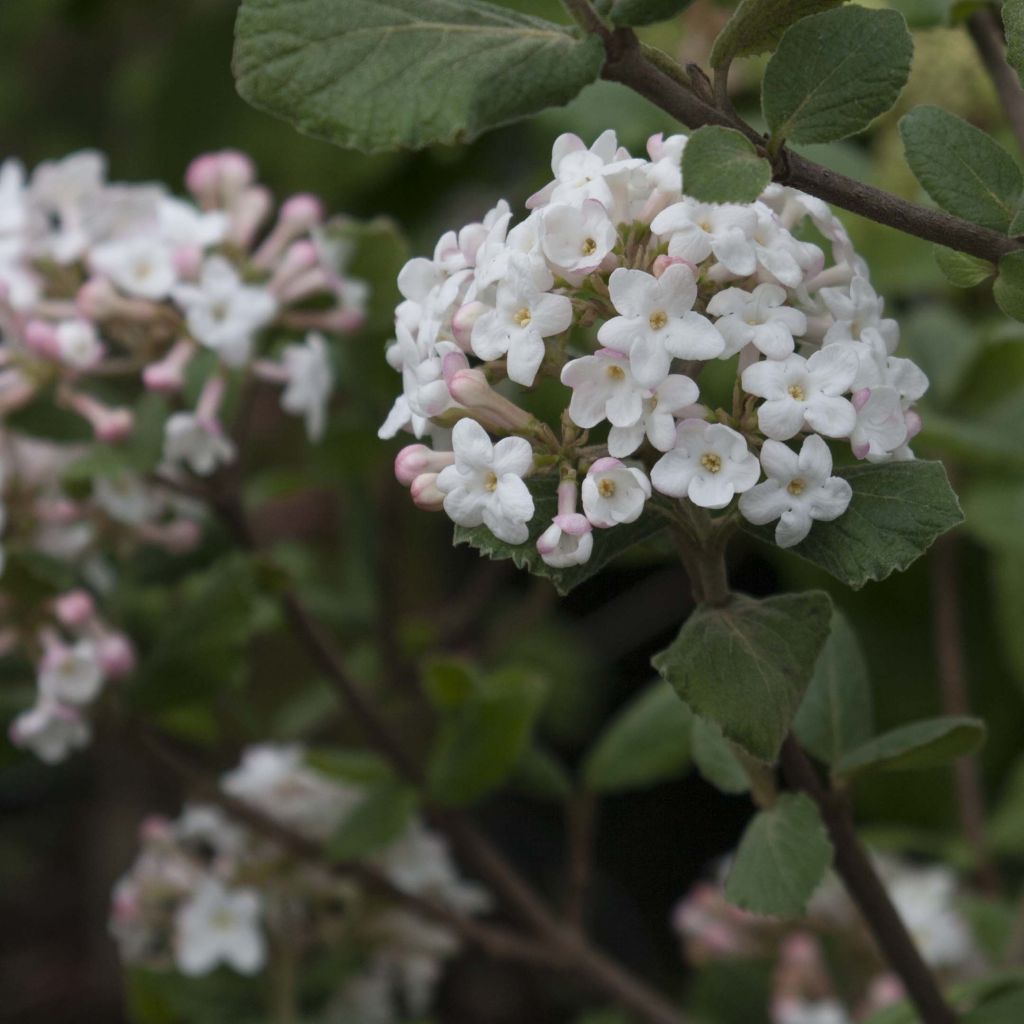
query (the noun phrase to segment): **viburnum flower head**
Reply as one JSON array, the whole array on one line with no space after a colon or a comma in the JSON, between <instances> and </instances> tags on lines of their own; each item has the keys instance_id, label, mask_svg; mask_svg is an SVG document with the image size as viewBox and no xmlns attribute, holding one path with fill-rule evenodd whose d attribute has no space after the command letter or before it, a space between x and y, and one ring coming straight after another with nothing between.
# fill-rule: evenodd
<instances>
[{"instance_id":1,"label":"viburnum flower head","mask_svg":"<svg viewBox=\"0 0 1024 1024\"><path fill-rule=\"evenodd\" d=\"M761 474L758 460L750 451L742 434L723 424L712 424L696 419L688 419L679 424L673 448L661 457L652 469L651 478L655 489L666 495L679 498L686 497L698 506L711 509L723 508L731 502L734 496L751 488Z\"/></svg>"},{"instance_id":2,"label":"viburnum flower head","mask_svg":"<svg viewBox=\"0 0 1024 1024\"><path fill-rule=\"evenodd\" d=\"M684 264L672 264L657 278L643 271L619 268L612 273L609 283L611 300L620 315L605 322L598 332L598 339L606 346L629 355L632 374L637 381L647 387L656 387L668 375L673 357L690 360L706 360L722 355L726 342L707 318L693 311L698 291L692 268Z\"/></svg>"},{"instance_id":3,"label":"viburnum flower head","mask_svg":"<svg viewBox=\"0 0 1024 1024\"><path fill-rule=\"evenodd\" d=\"M465 527L487 526L496 537L510 544L524 543L528 536L528 523L534 515L534 500L522 478L533 468L533 450L524 438L507 437L494 444L482 426L472 419L461 419L452 431L452 445L456 463L441 470L437 478L437 486L445 496L444 509L453 521Z\"/></svg>"},{"instance_id":4,"label":"viburnum flower head","mask_svg":"<svg viewBox=\"0 0 1024 1024\"><path fill-rule=\"evenodd\" d=\"M759 459L768 479L741 494L738 509L747 520L759 525L778 520L774 538L780 547L790 547L802 541L810 531L813 521L833 521L845 512L852 498L852 488L846 480L832 475L832 457L826 442L819 435L809 435L803 442L799 454L781 442L766 439Z\"/></svg>"}]
</instances>

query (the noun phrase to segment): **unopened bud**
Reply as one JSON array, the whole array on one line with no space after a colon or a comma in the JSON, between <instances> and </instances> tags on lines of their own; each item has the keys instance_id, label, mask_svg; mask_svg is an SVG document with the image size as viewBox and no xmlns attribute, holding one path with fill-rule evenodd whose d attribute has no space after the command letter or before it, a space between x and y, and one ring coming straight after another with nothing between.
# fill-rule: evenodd
<instances>
[{"instance_id":1,"label":"unopened bud","mask_svg":"<svg viewBox=\"0 0 1024 1024\"><path fill-rule=\"evenodd\" d=\"M70 628L80 628L89 622L95 615L95 605L90 593L80 588L65 593L56 598L54 605L55 615L60 623Z\"/></svg>"},{"instance_id":2,"label":"unopened bud","mask_svg":"<svg viewBox=\"0 0 1024 1024\"><path fill-rule=\"evenodd\" d=\"M410 491L413 502L419 508L426 511L438 511L442 510L445 495L436 485L438 473L423 473L413 480L410 487Z\"/></svg>"},{"instance_id":3,"label":"unopened bud","mask_svg":"<svg viewBox=\"0 0 1024 1024\"><path fill-rule=\"evenodd\" d=\"M437 452L422 444L412 444L400 450L396 456L394 465L396 478L403 486L409 487L420 476L427 473L438 473L456 460L453 452Z\"/></svg>"}]
</instances>

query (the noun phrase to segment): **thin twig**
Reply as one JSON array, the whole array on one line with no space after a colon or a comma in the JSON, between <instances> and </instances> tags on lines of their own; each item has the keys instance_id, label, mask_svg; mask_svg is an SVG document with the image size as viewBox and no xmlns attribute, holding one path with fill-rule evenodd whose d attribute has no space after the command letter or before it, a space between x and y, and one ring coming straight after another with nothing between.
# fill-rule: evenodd
<instances>
[{"instance_id":1,"label":"thin twig","mask_svg":"<svg viewBox=\"0 0 1024 1024\"><path fill-rule=\"evenodd\" d=\"M835 850L835 867L851 897L860 911L887 961L903 983L910 999L926 1024L955 1024L956 1016L946 1003L931 972L921 956L856 834L848 803L844 794L834 791L823 781L800 746L790 736L783 746L781 762L784 773L790 786L809 795L818 806Z\"/></svg>"},{"instance_id":2,"label":"thin twig","mask_svg":"<svg viewBox=\"0 0 1024 1024\"><path fill-rule=\"evenodd\" d=\"M839 174L784 149L774 162L774 180L809 193L835 205L911 235L995 262L1008 253L1022 248L1018 241L940 210L929 208ZM691 129L711 123L737 129L763 150L766 140L747 124L718 109L647 60L633 32L619 29L606 44L607 57L602 77L626 85Z\"/></svg>"},{"instance_id":3,"label":"thin twig","mask_svg":"<svg viewBox=\"0 0 1024 1024\"><path fill-rule=\"evenodd\" d=\"M1024 152L1024 89L1015 71L1007 62L1003 27L998 12L993 8L986 6L974 12L967 20L967 28L982 61L994 85L1002 107L1019 148Z\"/></svg>"},{"instance_id":4,"label":"thin twig","mask_svg":"<svg viewBox=\"0 0 1024 1024\"><path fill-rule=\"evenodd\" d=\"M931 554L931 589L932 635L941 688L943 711L949 715L969 715L971 711L963 644L962 616L959 597L959 541L954 533L939 539ZM957 798L957 806L962 830L975 859L977 882L987 892L994 895L1002 889L998 870L992 858L986 834L985 801L977 755L969 755L956 760L953 767Z\"/></svg>"},{"instance_id":5,"label":"thin twig","mask_svg":"<svg viewBox=\"0 0 1024 1024\"><path fill-rule=\"evenodd\" d=\"M566 859L566 892L564 916L573 926L581 929L585 929L587 896L591 874L594 834L597 805L594 794L586 788L573 795L567 806L566 835L567 854Z\"/></svg>"}]
</instances>

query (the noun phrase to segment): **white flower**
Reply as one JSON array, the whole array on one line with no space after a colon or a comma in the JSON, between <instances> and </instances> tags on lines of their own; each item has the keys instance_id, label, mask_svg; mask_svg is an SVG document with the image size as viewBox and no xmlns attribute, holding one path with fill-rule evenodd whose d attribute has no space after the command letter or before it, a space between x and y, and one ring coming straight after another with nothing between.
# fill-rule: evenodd
<instances>
[{"instance_id":1,"label":"white flower","mask_svg":"<svg viewBox=\"0 0 1024 1024\"><path fill-rule=\"evenodd\" d=\"M946 968L965 965L976 956L976 950L968 927L956 908L957 883L954 874L944 866L921 868L901 865L887 868L886 886L898 912L912 936L924 960L934 968Z\"/></svg>"},{"instance_id":2,"label":"white flower","mask_svg":"<svg viewBox=\"0 0 1024 1024\"><path fill-rule=\"evenodd\" d=\"M227 365L242 366L249 359L254 334L273 319L277 310L277 303L266 289L243 284L237 272L227 260L219 256L212 256L203 263L199 285L180 284L173 289L173 298L185 311L188 328L196 340L215 351Z\"/></svg>"},{"instance_id":3,"label":"white flower","mask_svg":"<svg viewBox=\"0 0 1024 1024\"><path fill-rule=\"evenodd\" d=\"M55 643L49 647L44 655L39 667L38 684L40 692L45 698L76 705L87 704L97 696L103 684L104 675L95 645L90 640L79 640L73 644Z\"/></svg>"},{"instance_id":4,"label":"white flower","mask_svg":"<svg viewBox=\"0 0 1024 1024\"><path fill-rule=\"evenodd\" d=\"M91 251L89 259L94 270L108 277L119 289L130 295L155 301L165 299L174 287L178 278L170 249L158 238L142 236L107 242L97 246Z\"/></svg>"},{"instance_id":5,"label":"white flower","mask_svg":"<svg viewBox=\"0 0 1024 1024\"><path fill-rule=\"evenodd\" d=\"M856 415L855 424L850 434L851 447L856 458L882 462L908 441L908 428L902 402L898 391L890 387L879 387L858 392L853 396Z\"/></svg>"},{"instance_id":6,"label":"white flower","mask_svg":"<svg viewBox=\"0 0 1024 1024\"><path fill-rule=\"evenodd\" d=\"M611 348L629 354L632 373L637 381L647 387L658 386L668 374L673 356L683 359L710 359L721 354L725 346L724 340L707 318L693 311L697 288L692 270L684 264L671 264L658 279L640 270L619 268L612 273L609 283L610 296L616 309L621 315L604 322L598 333L599 342Z\"/></svg>"},{"instance_id":7,"label":"white flower","mask_svg":"<svg viewBox=\"0 0 1024 1024\"><path fill-rule=\"evenodd\" d=\"M561 273L582 276L596 269L618 242L618 234L603 205L595 200L587 200L580 208L563 204L552 205L543 209L540 218L542 231L541 248L549 263Z\"/></svg>"},{"instance_id":8,"label":"white flower","mask_svg":"<svg viewBox=\"0 0 1024 1024\"><path fill-rule=\"evenodd\" d=\"M682 188L681 162L687 141L687 136L679 134L665 138L661 132L649 137L646 148L651 162L644 168L648 180L654 191L678 198Z\"/></svg>"},{"instance_id":9,"label":"white flower","mask_svg":"<svg viewBox=\"0 0 1024 1024\"><path fill-rule=\"evenodd\" d=\"M644 396L642 416L631 426L611 426L608 437L608 451L613 456L619 458L632 454L642 443L645 435L655 449L666 452L674 445L676 430L676 416L691 414L699 393L696 383L686 376L673 374Z\"/></svg>"},{"instance_id":10,"label":"white flower","mask_svg":"<svg viewBox=\"0 0 1024 1024\"><path fill-rule=\"evenodd\" d=\"M249 889L228 889L211 877L201 882L191 899L180 906L175 916L175 963L184 975L195 976L207 974L223 963L244 974L254 974L263 967L266 957L265 941L260 927L261 899L256 891Z\"/></svg>"},{"instance_id":11,"label":"white flower","mask_svg":"<svg viewBox=\"0 0 1024 1024\"><path fill-rule=\"evenodd\" d=\"M820 248L812 243L799 241L781 224L778 216L764 203L758 202L754 206L757 216L757 225L751 239L758 264L781 284L789 288L796 288L802 284L806 277L820 272L824 265L824 254Z\"/></svg>"},{"instance_id":12,"label":"white flower","mask_svg":"<svg viewBox=\"0 0 1024 1024\"><path fill-rule=\"evenodd\" d=\"M614 425L628 427L638 422L643 412L643 401L648 389L637 383L631 374L627 357L620 352L610 349L601 349L596 354L568 361L561 371L561 382L574 390L569 405L569 414L575 425L589 429L606 419Z\"/></svg>"},{"instance_id":13,"label":"white flower","mask_svg":"<svg viewBox=\"0 0 1024 1024\"><path fill-rule=\"evenodd\" d=\"M857 360L846 346L829 346L815 353L808 359L794 354L783 360L767 360L752 364L743 371L741 381L744 391L765 399L758 409L758 424L764 435L776 440L786 440L796 435L805 425L817 432L830 437L848 437L856 424L856 411L848 400L839 396L848 391L858 370Z\"/></svg>"},{"instance_id":14,"label":"white flower","mask_svg":"<svg viewBox=\"0 0 1024 1024\"><path fill-rule=\"evenodd\" d=\"M552 170L556 180L526 200L526 207L531 209L551 203L562 203L578 205L589 199L598 200L612 215L624 201L630 172L644 163L640 160L630 159L627 151L619 148L614 130L605 130L588 150L580 137L568 133L559 136L555 141L552 152Z\"/></svg>"},{"instance_id":15,"label":"white flower","mask_svg":"<svg viewBox=\"0 0 1024 1024\"><path fill-rule=\"evenodd\" d=\"M597 460L589 469L581 488L584 513L592 525L601 528L607 528L636 521L642 513L646 501L651 497L651 484L642 470L624 465L620 460L613 458L603 458Z\"/></svg>"},{"instance_id":16,"label":"white flower","mask_svg":"<svg viewBox=\"0 0 1024 1024\"><path fill-rule=\"evenodd\" d=\"M680 423L677 429L674 447L659 459L652 470L651 477L655 490L672 497L688 497L695 505L715 509L726 507L736 494L744 492L754 485L761 473L757 458L750 452L742 435L723 424L712 424L696 419L687 419Z\"/></svg>"},{"instance_id":17,"label":"white flower","mask_svg":"<svg viewBox=\"0 0 1024 1024\"><path fill-rule=\"evenodd\" d=\"M773 1024L850 1024L851 1019L840 1003L832 999L825 999L812 1002L795 999L782 999L774 1003L772 1016Z\"/></svg>"},{"instance_id":18,"label":"white flower","mask_svg":"<svg viewBox=\"0 0 1024 1024\"><path fill-rule=\"evenodd\" d=\"M751 292L738 288L728 288L714 295L707 306L708 313L719 318L714 325L726 342L724 357L731 356L751 344L771 359L783 359L792 353L794 348L794 336L802 335L807 329L807 317L799 310L786 306L786 291L778 285L766 283L759 285Z\"/></svg>"},{"instance_id":19,"label":"white flower","mask_svg":"<svg viewBox=\"0 0 1024 1024\"><path fill-rule=\"evenodd\" d=\"M25 182L25 170L20 161L10 158L0 163L0 240L10 237L19 242L28 225L29 215Z\"/></svg>"},{"instance_id":20,"label":"white flower","mask_svg":"<svg viewBox=\"0 0 1024 1024\"><path fill-rule=\"evenodd\" d=\"M873 338L880 339L889 355L895 350L899 335L898 326L895 320L882 317L884 301L878 297L866 277L856 275L851 281L848 290L843 288L822 288L818 293L836 320L825 334L825 344L843 341L869 341Z\"/></svg>"},{"instance_id":21,"label":"white flower","mask_svg":"<svg viewBox=\"0 0 1024 1024\"><path fill-rule=\"evenodd\" d=\"M813 521L833 521L845 512L852 497L852 488L846 480L832 476L832 458L827 443L817 435L810 435L804 440L799 455L780 441L767 440L763 445L760 460L768 479L742 494L739 500L739 510L750 522L760 525L779 519L774 538L780 547L791 547L804 539L809 532Z\"/></svg>"},{"instance_id":22,"label":"white flower","mask_svg":"<svg viewBox=\"0 0 1024 1024\"><path fill-rule=\"evenodd\" d=\"M705 204L688 197L664 210L651 222L651 229L656 235L669 236L669 254L699 265L711 255L732 274L742 277L752 274L756 268L757 262L751 238L757 226L757 214L751 207L732 204Z\"/></svg>"},{"instance_id":23,"label":"white flower","mask_svg":"<svg viewBox=\"0 0 1024 1024\"><path fill-rule=\"evenodd\" d=\"M104 353L104 349L94 325L89 321L81 319L62 321L56 327L54 332L56 340L57 354L62 362L75 369L88 369L100 361Z\"/></svg>"},{"instance_id":24,"label":"white flower","mask_svg":"<svg viewBox=\"0 0 1024 1024\"><path fill-rule=\"evenodd\" d=\"M288 376L288 381L281 399L281 405L289 413L305 416L306 429L310 440L317 441L324 435L327 403L333 387L333 374L324 337L318 333L309 333L302 345L288 345L283 352L284 366Z\"/></svg>"},{"instance_id":25,"label":"white flower","mask_svg":"<svg viewBox=\"0 0 1024 1024\"><path fill-rule=\"evenodd\" d=\"M105 156L95 151L80 151L57 161L48 161L39 165L33 173L30 186L30 200L34 211L51 227L39 241L41 254L63 264L74 262L84 253L93 240L90 221L101 204L106 168Z\"/></svg>"},{"instance_id":26,"label":"white flower","mask_svg":"<svg viewBox=\"0 0 1024 1024\"><path fill-rule=\"evenodd\" d=\"M234 460L236 451L233 442L224 435L219 423L208 421L190 413L179 412L171 415L166 422L164 434L164 458L170 463L185 463L197 475L206 476L211 474L220 466Z\"/></svg>"},{"instance_id":27,"label":"white flower","mask_svg":"<svg viewBox=\"0 0 1024 1024\"><path fill-rule=\"evenodd\" d=\"M498 286L495 309L483 314L474 324L471 340L473 351L483 360L495 360L507 354L507 371L510 379L525 386L531 386L546 352L543 339L563 333L572 323L572 304L568 297L546 292L553 282L545 269L546 280L538 277L516 263L509 266L510 276Z\"/></svg>"},{"instance_id":28,"label":"white flower","mask_svg":"<svg viewBox=\"0 0 1024 1024\"><path fill-rule=\"evenodd\" d=\"M589 560L593 547L592 525L588 519L576 511L577 487L575 480L564 480L558 486L558 512L553 518L552 524L537 539L537 549L545 563L556 568L563 568L583 564Z\"/></svg>"},{"instance_id":29,"label":"white flower","mask_svg":"<svg viewBox=\"0 0 1024 1024\"><path fill-rule=\"evenodd\" d=\"M54 764L63 760L74 750L87 746L91 733L88 724L76 709L62 704L43 695L34 706L18 715L11 724L10 735L12 743L19 747L28 748L47 764Z\"/></svg>"},{"instance_id":30,"label":"white flower","mask_svg":"<svg viewBox=\"0 0 1024 1024\"><path fill-rule=\"evenodd\" d=\"M465 527L487 526L495 536L509 544L522 544L528 537L527 524L535 514L533 498L522 478L532 469L533 453L529 442L519 437L508 437L493 445L484 428L473 419L461 419L452 431L452 445L456 463L443 469L437 477L437 487L445 494L444 509L454 522Z\"/></svg>"},{"instance_id":31,"label":"white flower","mask_svg":"<svg viewBox=\"0 0 1024 1024\"><path fill-rule=\"evenodd\" d=\"M202 211L187 201L172 197L162 197L157 206L157 214L160 237L174 248L203 249L216 245L223 241L228 227L228 215L220 210Z\"/></svg>"},{"instance_id":32,"label":"white flower","mask_svg":"<svg viewBox=\"0 0 1024 1024\"><path fill-rule=\"evenodd\" d=\"M238 767L223 777L221 786L225 793L249 804L276 820L312 838L327 839L363 797L353 788L330 781L306 766L302 749L295 745L258 744L247 748Z\"/></svg>"},{"instance_id":33,"label":"white flower","mask_svg":"<svg viewBox=\"0 0 1024 1024\"><path fill-rule=\"evenodd\" d=\"M152 493L140 476L124 470L116 475L97 476L92 483L92 498L110 517L121 523L137 526L149 520L155 513L157 504Z\"/></svg>"}]
</instances>

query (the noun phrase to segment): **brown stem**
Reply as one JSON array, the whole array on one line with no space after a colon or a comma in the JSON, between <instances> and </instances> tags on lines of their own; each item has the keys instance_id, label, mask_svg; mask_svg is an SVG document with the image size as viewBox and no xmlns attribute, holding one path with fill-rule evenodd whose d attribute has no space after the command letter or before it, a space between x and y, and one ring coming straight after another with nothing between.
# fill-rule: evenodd
<instances>
[{"instance_id":1,"label":"brown stem","mask_svg":"<svg viewBox=\"0 0 1024 1024\"><path fill-rule=\"evenodd\" d=\"M983 63L996 89L999 99L1019 148L1024 152L1024 90L1016 73L1007 61L1003 27L999 15L994 8L983 7L972 14L967 20L967 27Z\"/></svg>"},{"instance_id":2,"label":"brown stem","mask_svg":"<svg viewBox=\"0 0 1024 1024\"><path fill-rule=\"evenodd\" d=\"M887 961L900 978L911 1000L925 1024L955 1024L957 1017L946 1003L932 974L921 956L856 834L846 795L832 789L821 779L805 753L791 736L783 746L781 760L783 771L790 786L809 795L818 806L834 847L835 867L851 897L859 909Z\"/></svg>"},{"instance_id":3,"label":"brown stem","mask_svg":"<svg viewBox=\"0 0 1024 1024\"><path fill-rule=\"evenodd\" d=\"M774 180L812 194L832 204L917 237L994 262L1021 247L1018 241L940 210L928 208L839 174L784 149L774 162ZM739 130L763 149L766 140L742 120L734 119L686 88L647 60L634 35L627 30L617 30L606 43L607 58L602 77L625 84L691 129L712 123Z\"/></svg>"},{"instance_id":4,"label":"brown stem","mask_svg":"<svg viewBox=\"0 0 1024 1024\"><path fill-rule=\"evenodd\" d=\"M933 642L940 680L943 710L948 715L969 715L971 710L963 645L962 618L959 596L959 541L954 533L941 538L935 545L931 557L931 601ZM988 844L985 823L985 801L977 756L969 755L956 760L953 767L957 798L957 806L962 830L975 858L977 882L986 891L992 895L1001 891L1001 881Z\"/></svg>"},{"instance_id":5,"label":"brown stem","mask_svg":"<svg viewBox=\"0 0 1024 1024\"><path fill-rule=\"evenodd\" d=\"M590 879L597 802L593 793L585 789L573 795L567 807L566 836L567 847L566 892L564 916L571 925L581 929L585 929L587 895Z\"/></svg>"}]
</instances>

